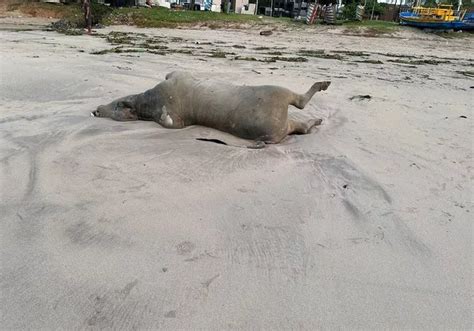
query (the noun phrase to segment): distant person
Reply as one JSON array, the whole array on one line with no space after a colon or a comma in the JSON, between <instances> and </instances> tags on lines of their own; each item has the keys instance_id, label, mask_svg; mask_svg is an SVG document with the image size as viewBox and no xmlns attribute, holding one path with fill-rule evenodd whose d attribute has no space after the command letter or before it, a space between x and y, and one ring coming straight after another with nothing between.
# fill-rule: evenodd
<instances>
[{"instance_id":1,"label":"distant person","mask_svg":"<svg viewBox=\"0 0 474 331\"><path fill-rule=\"evenodd\" d=\"M84 12L85 25L88 34L91 34L92 17L91 12L91 0L83 0L83 4L82 5Z\"/></svg>"}]
</instances>

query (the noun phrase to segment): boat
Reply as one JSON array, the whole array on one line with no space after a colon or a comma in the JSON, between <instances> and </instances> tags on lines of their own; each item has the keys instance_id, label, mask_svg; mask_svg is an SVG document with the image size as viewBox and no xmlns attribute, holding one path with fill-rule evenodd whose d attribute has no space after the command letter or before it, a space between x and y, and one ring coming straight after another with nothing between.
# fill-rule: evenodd
<instances>
[{"instance_id":1,"label":"boat","mask_svg":"<svg viewBox=\"0 0 474 331\"><path fill-rule=\"evenodd\" d=\"M449 30L456 30L454 31L465 30L470 31L474 30L474 13L466 13L466 10L454 10L452 5L440 5L435 8L430 7L414 6L411 11L400 12L400 25L406 25L426 29Z\"/></svg>"}]
</instances>

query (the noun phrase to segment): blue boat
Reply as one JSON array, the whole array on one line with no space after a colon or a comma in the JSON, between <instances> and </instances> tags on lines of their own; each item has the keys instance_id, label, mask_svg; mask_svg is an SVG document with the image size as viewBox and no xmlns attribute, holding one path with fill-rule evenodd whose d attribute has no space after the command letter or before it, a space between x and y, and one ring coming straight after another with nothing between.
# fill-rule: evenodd
<instances>
[{"instance_id":1,"label":"blue boat","mask_svg":"<svg viewBox=\"0 0 474 331\"><path fill-rule=\"evenodd\" d=\"M400 13L400 24L426 29L449 30L454 30L456 31L461 30L470 31L474 30L474 13L466 13L466 11L460 11L456 12L453 10L451 5L441 5L437 8L421 7L415 7L410 11Z\"/></svg>"}]
</instances>

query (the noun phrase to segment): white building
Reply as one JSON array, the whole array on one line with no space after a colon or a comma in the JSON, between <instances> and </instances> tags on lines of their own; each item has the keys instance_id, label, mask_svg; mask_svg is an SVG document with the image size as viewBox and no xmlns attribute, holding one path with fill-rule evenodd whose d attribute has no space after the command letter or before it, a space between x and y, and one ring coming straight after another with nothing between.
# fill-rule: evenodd
<instances>
[{"instance_id":1,"label":"white building","mask_svg":"<svg viewBox=\"0 0 474 331\"><path fill-rule=\"evenodd\" d=\"M414 1L406 0L378 0L378 3L394 4L399 5L406 5L411 3Z\"/></svg>"}]
</instances>

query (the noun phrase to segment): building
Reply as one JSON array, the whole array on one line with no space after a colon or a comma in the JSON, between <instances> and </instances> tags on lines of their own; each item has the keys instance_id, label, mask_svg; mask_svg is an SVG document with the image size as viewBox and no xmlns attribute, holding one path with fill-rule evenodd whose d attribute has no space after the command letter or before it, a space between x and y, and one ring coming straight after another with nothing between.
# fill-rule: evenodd
<instances>
[{"instance_id":1,"label":"building","mask_svg":"<svg viewBox=\"0 0 474 331\"><path fill-rule=\"evenodd\" d=\"M384 3L394 5L408 5L412 3L414 1L410 0L378 0L378 3Z\"/></svg>"}]
</instances>

